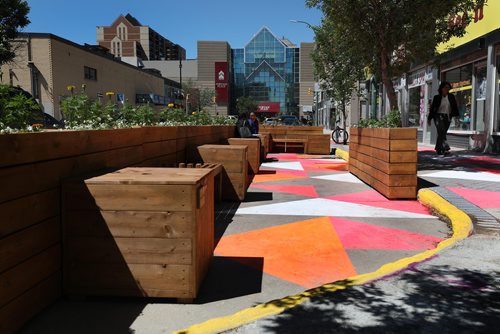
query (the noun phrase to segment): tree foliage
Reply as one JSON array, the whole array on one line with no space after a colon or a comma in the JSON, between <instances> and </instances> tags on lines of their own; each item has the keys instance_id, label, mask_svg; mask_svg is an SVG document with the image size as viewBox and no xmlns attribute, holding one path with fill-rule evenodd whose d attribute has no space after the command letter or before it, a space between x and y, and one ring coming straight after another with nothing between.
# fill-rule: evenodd
<instances>
[{"instance_id":1,"label":"tree foliage","mask_svg":"<svg viewBox=\"0 0 500 334\"><path fill-rule=\"evenodd\" d=\"M258 103L252 98L243 96L238 98L237 103L237 109L239 114L255 112L258 108Z\"/></svg>"},{"instance_id":2,"label":"tree foliage","mask_svg":"<svg viewBox=\"0 0 500 334\"><path fill-rule=\"evenodd\" d=\"M202 111L206 108L210 107L214 105L214 98L216 94L215 90L211 88L201 88L199 92L199 110Z\"/></svg>"},{"instance_id":3,"label":"tree foliage","mask_svg":"<svg viewBox=\"0 0 500 334\"><path fill-rule=\"evenodd\" d=\"M27 2L23 0L0 0L0 65L1 65L10 61L15 57L15 53L13 49L12 40L17 36L19 29L27 26L30 22L27 16L30 10L30 8Z\"/></svg>"},{"instance_id":4,"label":"tree foliage","mask_svg":"<svg viewBox=\"0 0 500 334\"><path fill-rule=\"evenodd\" d=\"M411 64L426 62L436 57L436 47L440 44L448 41L455 36L460 37L464 35L466 26L471 22L471 12L479 5L485 4L486 0L442 0L438 1L422 0L307 0L307 5L320 8L324 14L324 20L342 39L354 49L359 51L359 55L367 66L375 70L386 89L390 103L391 109L396 108L396 98L392 81L393 77L398 77L409 70ZM463 19L457 24L451 21L450 17L463 14Z\"/></svg>"},{"instance_id":5,"label":"tree foliage","mask_svg":"<svg viewBox=\"0 0 500 334\"><path fill-rule=\"evenodd\" d=\"M359 51L354 47L357 45L348 42L334 27L331 21L325 18L320 27L315 28L316 36L316 47L312 55L316 75L318 76L322 87L337 104L337 109L342 113L345 127L347 109L358 81L362 78L364 63Z\"/></svg>"}]
</instances>

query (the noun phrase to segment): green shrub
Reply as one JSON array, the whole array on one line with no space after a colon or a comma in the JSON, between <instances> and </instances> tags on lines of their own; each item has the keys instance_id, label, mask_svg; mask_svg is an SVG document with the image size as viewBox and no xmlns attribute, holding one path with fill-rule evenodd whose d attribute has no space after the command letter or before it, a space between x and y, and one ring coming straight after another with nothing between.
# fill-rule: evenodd
<instances>
[{"instance_id":1,"label":"green shrub","mask_svg":"<svg viewBox=\"0 0 500 334\"><path fill-rule=\"evenodd\" d=\"M363 128L397 128L402 126L401 119L401 113L397 110L393 110L387 114L380 120L373 118L360 120L356 127Z\"/></svg>"},{"instance_id":2,"label":"green shrub","mask_svg":"<svg viewBox=\"0 0 500 334\"><path fill-rule=\"evenodd\" d=\"M39 105L31 98L20 93L13 96L11 96L11 90L10 86L4 85L0 85L0 122L4 128L25 129L31 126L31 122L34 112L40 111Z\"/></svg>"}]
</instances>

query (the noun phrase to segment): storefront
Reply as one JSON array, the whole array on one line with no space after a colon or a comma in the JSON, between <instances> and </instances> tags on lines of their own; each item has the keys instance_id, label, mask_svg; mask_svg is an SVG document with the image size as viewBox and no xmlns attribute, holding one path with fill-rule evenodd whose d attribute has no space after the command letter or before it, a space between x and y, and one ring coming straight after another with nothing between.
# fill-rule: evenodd
<instances>
[{"instance_id":1,"label":"storefront","mask_svg":"<svg viewBox=\"0 0 500 334\"><path fill-rule=\"evenodd\" d=\"M454 119L450 127L449 136L450 145L459 147L483 150L490 144L490 150L498 151L498 142L499 120L499 91L500 41L500 29L477 41L473 41L461 47L455 51L456 57L441 66L441 81L450 82L452 86L451 93L455 95L460 115ZM473 47L481 44L481 48Z\"/></svg>"},{"instance_id":2,"label":"storefront","mask_svg":"<svg viewBox=\"0 0 500 334\"><path fill-rule=\"evenodd\" d=\"M437 76L437 70L430 66L426 66L409 74L407 80L407 89L408 95L407 108L401 108L406 111L403 114L403 122L405 126L418 128L419 142L430 143L431 139L431 128L427 124L427 117L435 88L437 84L435 80Z\"/></svg>"}]
</instances>

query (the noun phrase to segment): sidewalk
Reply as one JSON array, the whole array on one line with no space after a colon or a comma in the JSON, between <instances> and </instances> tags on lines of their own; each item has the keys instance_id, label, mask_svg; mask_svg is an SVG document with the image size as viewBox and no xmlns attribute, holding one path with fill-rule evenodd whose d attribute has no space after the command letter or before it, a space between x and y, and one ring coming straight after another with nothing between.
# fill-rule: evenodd
<instances>
[{"instance_id":1,"label":"sidewalk","mask_svg":"<svg viewBox=\"0 0 500 334\"><path fill-rule=\"evenodd\" d=\"M180 305L168 300L145 300L96 298L85 301L60 301L32 321L21 333L130 333L143 334L165 333L186 328L213 318L231 314L255 305L302 292L307 289L360 274L372 272L383 265L433 248L450 233L447 224L432 216L428 210L416 201L389 201L353 176L346 172L347 164L342 160L325 157L290 154L271 155L276 161L264 163L259 174L254 177L246 201L240 204L226 202L216 211L216 257L194 305Z\"/></svg>"}]
</instances>

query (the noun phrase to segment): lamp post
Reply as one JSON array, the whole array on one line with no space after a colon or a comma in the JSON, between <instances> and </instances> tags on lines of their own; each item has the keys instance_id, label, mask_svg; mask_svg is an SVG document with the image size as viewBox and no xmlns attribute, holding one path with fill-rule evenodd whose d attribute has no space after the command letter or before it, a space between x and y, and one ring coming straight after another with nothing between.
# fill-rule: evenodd
<instances>
[{"instance_id":1,"label":"lamp post","mask_svg":"<svg viewBox=\"0 0 500 334\"><path fill-rule=\"evenodd\" d=\"M316 27L309 23L305 21L301 20L290 20L291 23L303 24L305 25L314 32L316 31ZM313 114L313 124L318 124L318 105L316 102L316 109L314 113ZM314 95L316 95L315 93ZM314 97L313 98L314 100ZM314 101L313 102L314 104Z\"/></svg>"},{"instance_id":2,"label":"lamp post","mask_svg":"<svg viewBox=\"0 0 500 334\"><path fill-rule=\"evenodd\" d=\"M182 57L180 51L179 54L179 82L180 86L181 100L181 104L183 107L184 109L184 102L182 98L183 96L182 79Z\"/></svg>"}]
</instances>

